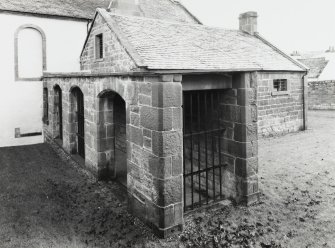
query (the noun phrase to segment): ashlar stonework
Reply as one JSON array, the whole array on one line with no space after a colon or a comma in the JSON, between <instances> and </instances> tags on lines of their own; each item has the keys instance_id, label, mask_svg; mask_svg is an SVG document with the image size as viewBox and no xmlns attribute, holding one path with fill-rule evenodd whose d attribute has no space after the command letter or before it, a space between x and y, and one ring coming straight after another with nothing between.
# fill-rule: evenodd
<instances>
[{"instance_id":1,"label":"ashlar stonework","mask_svg":"<svg viewBox=\"0 0 335 248\"><path fill-rule=\"evenodd\" d=\"M257 202L259 197L258 172L258 137L268 132L273 125L285 123L285 130L295 130L303 127L304 105L304 89L303 76L306 70L298 63L284 55L257 34L257 13L249 12L240 16L241 25L240 30L231 31L215 29L198 24L186 24L141 17L117 15L112 11L98 9L82 52L81 59L82 73L44 73L45 111L48 119L45 123L45 133L49 141L56 140L64 150L75 158L79 156L86 167L100 179L115 180L125 186L128 196L129 211L151 226L159 236L165 237L175 230L182 230L184 222L184 212L223 199L234 199L237 203L250 204ZM288 97L282 92L273 94L273 79L286 79L291 90ZM280 112L275 105L285 104ZM227 48L235 52L227 57Z\"/></svg>"}]
</instances>

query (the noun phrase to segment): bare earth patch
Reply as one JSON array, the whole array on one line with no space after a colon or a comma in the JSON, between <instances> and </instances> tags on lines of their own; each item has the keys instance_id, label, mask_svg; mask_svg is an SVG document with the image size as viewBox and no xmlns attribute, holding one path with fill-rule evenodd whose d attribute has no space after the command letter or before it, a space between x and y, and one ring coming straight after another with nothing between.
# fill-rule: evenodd
<instances>
[{"instance_id":1,"label":"bare earth patch","mask_svg":"<svg viewBox=\"0 0 335 248\"><path fill-rule=\"evenodd\" d=\"M183 233L162 241L153 236L150 230L138 220L127 213L125 198L119 193L122 189L115 183L97 182L81 169L72 165L64 159L60 159L50 146L45 144L32 146L0 149L0 248L32 247L186 247L335 247L335 112L309 112L309 131L263 140L259 144L261 202L248 208L240 206L224 206L218 205L208 209L199 210L185 216L185 229Z\"/></svg>"}]
</instances>

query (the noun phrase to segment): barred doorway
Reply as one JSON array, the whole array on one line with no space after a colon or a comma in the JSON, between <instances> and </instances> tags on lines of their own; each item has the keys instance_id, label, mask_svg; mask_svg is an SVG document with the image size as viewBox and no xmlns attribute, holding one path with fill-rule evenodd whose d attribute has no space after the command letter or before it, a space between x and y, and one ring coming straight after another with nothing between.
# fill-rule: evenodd
<instances>
[{"instance_id":1,"label":"barred doorway","mask_svg":"<svg viewBox=\"0 0 335 248\"><path fill-rule=\"evenodd\" d=\"M54 136L56 139L63 140L63 126L62 107L62 91L58 84L54 88L54 108L55 114L54 112L55 118L55 134Z\"/></svg>"},{"instance_id":2,"label":"barred doorway","mask_svg":"<svg viewBox=\"0 0 335 248\"><path fill-rule=\"evenodd\" d=\"M77 124L76 126L77 130L76 135L76 145L75 150L76 148L76 153L82 157L83 158L85 158L85 127L84 106L84 96L80 88L76 87L72 90L72 94L74 98L73 102L76 120Z\"/></svg>"},{"instance_id":3,"label":"barred doorway","mask_svg":"<svg viewBox=\"0 0 335 248\"><path fill-rule=\"evenodd\" d=\"M184 211L192 210L203 205L207 205L215 201L221 200L224 196L222 191L223 181L223 170L225 166L222 158L222 154L224 150L223 137L225 130L224 126L220 118L222 109L220 107L224 90L202 90L200 91L183 91L183 123L184 159L183 163L184 175Z\"/></svg>"}]
</instances>

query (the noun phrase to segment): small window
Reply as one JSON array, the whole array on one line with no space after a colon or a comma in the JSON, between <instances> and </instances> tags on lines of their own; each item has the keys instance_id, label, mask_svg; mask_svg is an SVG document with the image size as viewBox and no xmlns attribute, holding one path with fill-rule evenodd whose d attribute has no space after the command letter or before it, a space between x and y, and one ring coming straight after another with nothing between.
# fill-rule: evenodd
<instances>
[{"instance_id":1,"label":"small window","mask_svg":"<svg viewBox=\"0 0 335 248\"><path fill-rule=\"evenodd\" d=\"M287 85L287 79L277 79L273 80L273 87L274 91L280 92L282 91L286 91L288 90Z\"/></svg>"},{"instance_id":2,"label":"small window","mask_svg":"<svg viewBox=\"0 0 335 248\"><path fill-rule=\"evenodd\" d=\"M95 44L96 48L95 46L95 51L96 59L102 59L104 57L103 46L103 34L98 34L100 35L96 35Z\"/></svg>"}]
</instances>

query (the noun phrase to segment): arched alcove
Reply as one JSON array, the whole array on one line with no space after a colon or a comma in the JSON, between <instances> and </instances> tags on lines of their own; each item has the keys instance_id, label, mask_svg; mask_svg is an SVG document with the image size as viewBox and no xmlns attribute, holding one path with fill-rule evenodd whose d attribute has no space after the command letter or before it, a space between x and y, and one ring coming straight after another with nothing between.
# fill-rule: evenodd
<instances>
[{"instance_id":1,"label":"arched alcove","mask_svg":"<svg viewBox=\"0 0 335 248\"><path fill-rule=\"evenodd\" d=\"M15 33L15 79L18 81L40 81L44 70L46 70L46 38L44 33L42 29L35 25L29 24L28 25L24 25L18 28Z\"/></svg>"},{"instance_id":2,"label":"arched alcove","mask_svg":"<svg viewBox=\"0 0 335 248\"><path fill-rule=\"evenodd\" d=\"M99 95L99 112L98 135L98 150L99 156L107 159L100 159L99 167L102 168L102 174L105 179L113 178L120 182L122 185L127 186L127 160L126 115L126 103L120 95L112 91L108 91Z\"/></svg>"}]
</instances>

